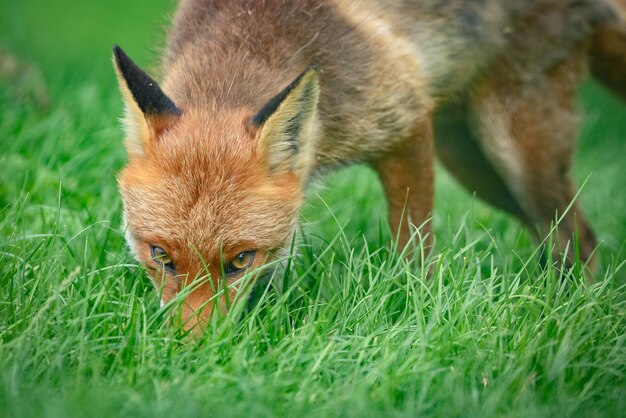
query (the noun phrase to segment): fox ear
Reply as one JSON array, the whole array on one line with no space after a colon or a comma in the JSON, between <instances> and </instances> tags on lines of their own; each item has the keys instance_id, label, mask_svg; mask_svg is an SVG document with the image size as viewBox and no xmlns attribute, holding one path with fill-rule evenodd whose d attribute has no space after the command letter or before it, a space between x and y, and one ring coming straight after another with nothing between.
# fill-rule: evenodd
<instances>
[{"instance_id":1,"label":"fox ear","mask_svg":"<svg viewBox=\"0 0 626 418\"><path fill-rule=\"evenodd\" d=\"M307 178L314 160L314 147L318 129L317 112L319 97L319 81L318 68L313 66L306 69L280 93L268 101L257 114L252 117L252 124L259 129L257 136L259 156L267 162L272 173L283 172L294 172L301 177L303 181Z\"/></svg>"},{"instance_id":2,"label":"fox ear","mask_svg":"<svg viewBox=\"0 0 626 418\"><path fill-rule=\"evenodd\" d=\"M167 128L181 114L180 110L168 96L164 93L156 82L136 65L124 52L119 46L114 46L113 51L113 59L120 87L123 94L126 107L126 115L124 121L126 136L126 146L129 153L143 155L150 138Z\"/></svg>"}]
</instances>

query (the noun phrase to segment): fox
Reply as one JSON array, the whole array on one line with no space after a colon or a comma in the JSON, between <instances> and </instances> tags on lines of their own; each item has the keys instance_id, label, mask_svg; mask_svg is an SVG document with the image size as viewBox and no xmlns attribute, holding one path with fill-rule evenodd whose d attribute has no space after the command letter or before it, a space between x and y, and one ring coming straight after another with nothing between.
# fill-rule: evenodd
<instances>
[{"instance_id":1,"label":"fox","mask_svg":"<svg viewBox=\"0 0 626 418\"><path fill-rule=\"evenodd\" d=\"M558 217L557 238L550 252L573 259L573 239L577 239L579 260L589 261L598 242L575 197L576 188L570 174L575 143L577 119L575 96L578 83L589 74L626 100L626 0L382 0L182 0L175 12L162 57L162 80L159 84L116 45L113 49L113 61L125 107L123 126L128 162L118 176L127 244L159 290L164 305L193 283L180 308L185 330L201 329L215 309L226 310L225 298L236 299L244 290L234 284L245 274L263 270L288 253L296 232L307 186L317 177L351 164L366 164L378 174L386 200L390 230L397 231L397 248L431 251L435 158L469 191L521 221L539 241L549 233Z\"/></svg>"}]
</instances>

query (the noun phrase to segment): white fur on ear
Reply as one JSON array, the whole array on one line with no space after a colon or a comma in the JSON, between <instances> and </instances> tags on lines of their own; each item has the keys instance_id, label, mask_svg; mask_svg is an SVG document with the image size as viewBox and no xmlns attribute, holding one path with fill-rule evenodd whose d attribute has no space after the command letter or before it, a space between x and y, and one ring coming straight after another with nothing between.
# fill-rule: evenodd
<instances>
[{"instance_id":1,"label":"white fur on ear","mask_svg":"<svg viewBox=\"0 0 626 418\"><path fill-rule=\"evenodd\" d=\"M253 117L252 122L260 128L258 135L258 152L260 157L266 160L272 173L292 171L306 181L314 160L315 143L319 134L319 123L317 113L319 98L319 76L317 67L309 67L279 94L272 99Z\"/></svg>"},{"instance_id":2,"label":"white fur on ear","mask_svg":"<svg viewBox=\"0 0 626 418\"><path fill-rule=\"evenodd\" d=\"M144 116L130 95L125 92L129 89L120 81L120 89L122 90L124 98L124 116L120 119L125 136L125 146L128 153L139 156L144 156L144 142L149 138L149 126Z\"/></svg>"}]
</instances>

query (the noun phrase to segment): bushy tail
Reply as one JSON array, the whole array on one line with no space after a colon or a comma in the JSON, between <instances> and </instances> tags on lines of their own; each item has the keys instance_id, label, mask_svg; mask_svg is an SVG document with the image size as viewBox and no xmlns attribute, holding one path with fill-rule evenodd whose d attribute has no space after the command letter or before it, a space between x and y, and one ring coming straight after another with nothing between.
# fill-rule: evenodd
<instances>
[{"instance_id":1,"label":"bushy tail","mask_svg":"<svg viewBox=\"0 0 626 418\"><path fill-rule=\"evenodd\" d=\"M614 12L612 18L606 20L597 26L592 40L590 52L590 68L593 76L599 81L612 90L623 99L626 100L626 0L608 0L611 5Z\"/></svg>"}]
</instances>

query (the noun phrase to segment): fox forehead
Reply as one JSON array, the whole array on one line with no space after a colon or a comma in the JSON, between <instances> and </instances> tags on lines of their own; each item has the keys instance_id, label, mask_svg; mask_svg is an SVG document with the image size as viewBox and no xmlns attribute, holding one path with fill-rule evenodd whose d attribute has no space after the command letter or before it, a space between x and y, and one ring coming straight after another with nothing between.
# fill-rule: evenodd
<instances>
[{"instance_id":1,"label":"fox forehead","mask_svg":"<svg viewBox=\"0 0 626 418\"><path fill-rule=\"evenodd\" d=\"M180 177L188 176L199 177L209 177L213 180L229 175L245 179L249 176L236 176L237 173L243 172L253 164L258 165L256 157L256 145L253 133L248 128L249 112L242 109L216 111L192 108L184 110L182 115L176 119L175 123L158 137L148 139L148 159L154 163L160 171L175 174Z\"/></svg>"},{"instance_id":2,"label":"fox forehead","mask_svg":"<svg viewBox=\"0 0 626 418\"><path fill-rule=\"evenodd\" d=\"M218 117L205 112L188 112L170 129L158 138L149 138L151 151L144 156L132 158L119 177L128 228L138 239L155 243L165 242L180 249L194 247L205 256L246 243L257 248L270 249L282 243L294 228L293 220L302 198L298 179L290 175L273 176L256 154L255 139L245 128L245 119L239 111L234 117Z\"/></svg>"},{"instance_id":3,"label":"fox forehead","mask_svg":"<svg viewBox=\"0 0 626 418\"><path fill-rule=\"evenodd\" d=\"M142 241L183 249L193 247L204 255L214 254L220 251L243 245L268 250L281 244L288 236L293 227L292 220L297 212L297 207L291 202L287 202L277 193L264 194L254 189L243 190L230 194L216 193L210 190L198 197L190 206L178 204L177 197L182 195L185 191L180 191L172 196L160 191L139 186L125 187L124 194L125 214L129 231Z\"/></svg>"}]
</instances>

